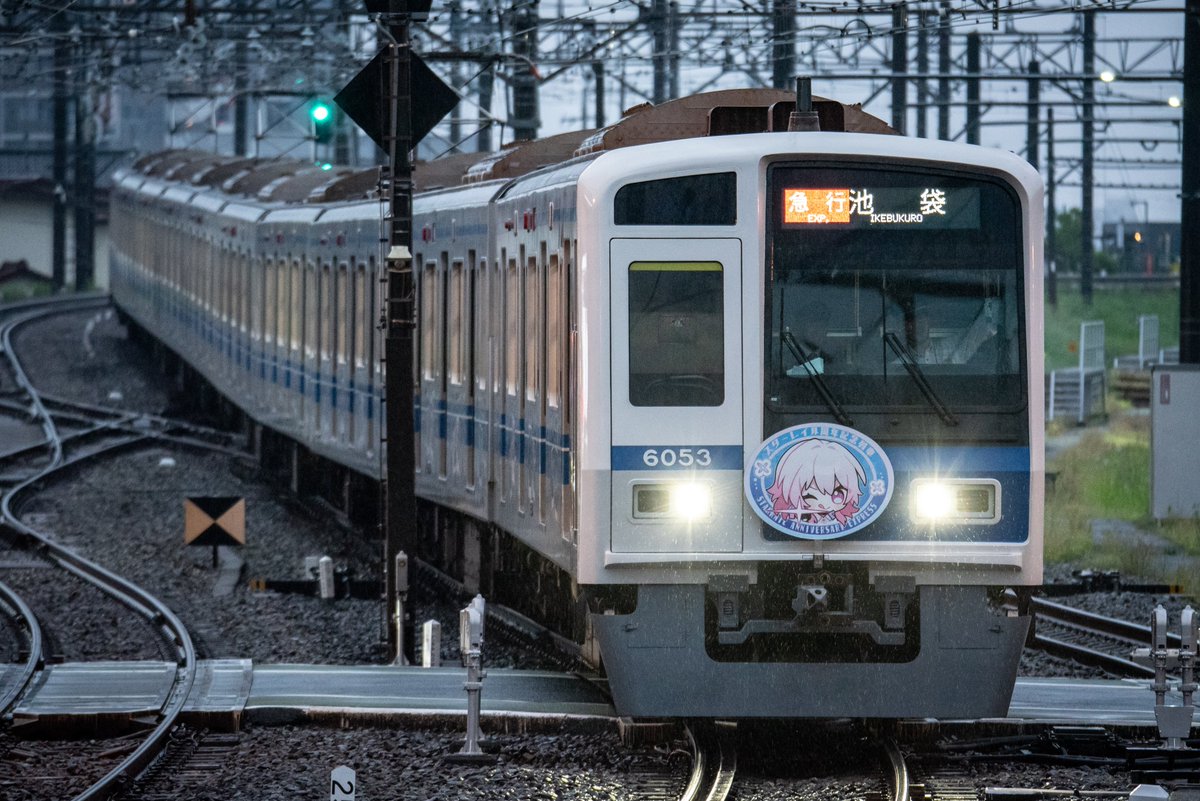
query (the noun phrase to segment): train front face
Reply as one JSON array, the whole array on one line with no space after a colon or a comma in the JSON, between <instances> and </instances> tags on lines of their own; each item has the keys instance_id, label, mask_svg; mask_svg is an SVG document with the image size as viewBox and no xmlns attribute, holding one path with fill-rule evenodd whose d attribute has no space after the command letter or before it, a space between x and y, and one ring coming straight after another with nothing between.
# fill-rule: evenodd
<instances>
[{"instance_id":1,"label":"train front face","mask_svg":"<svg viewBox=\"0 0 1200 801\"><path fill-rule=\"evenodd\" d=\"M586 436L581 443L580 580L597 599L591 619L619 708L632 716L833 717L978 717L1005 715L1027 626L1023 588L1041 583L1042 430L1041 183L1034 171L1012 155L976 147L853 134L780 134L690 141L602 160L580 179L580 201L600 211L595 221L580 220L581 239L601 269L585 271L581 322ZM607 309L586 301L602 290Z\"/></svg>"}]
</instances>

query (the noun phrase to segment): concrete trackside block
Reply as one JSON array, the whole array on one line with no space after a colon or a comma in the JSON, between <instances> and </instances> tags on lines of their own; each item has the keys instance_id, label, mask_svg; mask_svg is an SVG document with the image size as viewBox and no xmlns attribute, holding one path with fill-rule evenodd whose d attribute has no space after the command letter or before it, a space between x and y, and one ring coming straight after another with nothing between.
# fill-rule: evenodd
<instances>
[{"instance_id":1,"label":"concrete trackside block","mask_svg":"<svg viewBox=\"0 0 1200 801\"><path fill-rule=\"evenodd\" d=\"M250 659L219 659L201 661L198 665L194 683L183 710L183 716L186 721L218 731L239 732L243 714L253 681L253 665Z\"/></svg>"}]
</instances>

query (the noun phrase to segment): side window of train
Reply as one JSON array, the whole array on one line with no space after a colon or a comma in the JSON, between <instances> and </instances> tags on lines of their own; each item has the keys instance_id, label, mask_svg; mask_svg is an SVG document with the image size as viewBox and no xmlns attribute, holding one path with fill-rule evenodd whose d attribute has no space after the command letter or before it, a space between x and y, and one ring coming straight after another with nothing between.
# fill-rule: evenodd
<instances>
[{"instance_id":1,"label":"side window of train","mask_svg":"<svg viewBox=\"0 0 1200 801\"><path fill-rule=\"evenodd\" d=\"M447 326L448 340L447 347L449 382L457 387L463 383L463 321L464 263L457 259L452 262L447 302L448 308L448 321Z\"/></svg>"},{"instance_id":2,"label":"side window of train","mask_svg":"<svg viewBox=\"0 0 1200 801\"><path fill-rule=\"evenodd\" d=\"M542 296L539 279L538 263L535 256L528 256L526 264L524 302L525 381L526 401L536 401L539 396L539 341L538 328Z\"/></svg>"},{"instance_id":3,"label":"side window of train","mask_svg":"<svg viewBox=\"0 0 1200 801\"><path fill-rule=\"evenodd\" d=\"M548 258L546 318L547 377L546 386L546 401L549 407L556 408L560 406L561 384L561 355L563 348L562 324L563 298L562 273L558 253L551 253Z\"/></svg>"},{"instance_id":4,"label":"side window of train","mask_svg":"<svg viewBox=\"0 0 1200 801\"><path fill-rule=\"evenodd\" d=\"M352 354L355 369L364 369L367 363L367 357L366 350L369 339L371 322L374 318L373 310L367 307L367 276L364 266L356 261L355 257L351 256L350 268L353 276L354 290L354 341L352 345Z\"/></svg>"},{"instance_id":5,"label":"side window of train","mask_svg":"<svg viewBox=\"0 0 1200 801\"><path fill-rule=\"evenodd\" d=\"M486 374L485 349L487 340L485 330L485 296L487 259L478 260L476 251L468 250L468 267L470 271L468 338L468 352L467 363L468 379L471 384L471 395L486 391Z\"/></svg>"},{"instance_id":6,"label":"side window of train","mask_svg":"<svg viewBox=\"0 0 1200 801\"><path fill-rule=\"evenodd\" d=\"M736 224L736 174L731 172L687 176L626 184L616 192L614 208L616 225L637 225L728 226Z\"/></svg>"},{"instance_id":7,"label":"side window of train","mask_svg":"<svg viewBox=\"0 0 1200 801\"><path fill-rule=\"evenodd\" d=\"M519 369L519 356L521 344L519 311L520 307L519 273L516 258L509 258L505 282L506 301L505 306L505 334L503 344L505 355L505 382L507 395L514 396L518 395Z\"/></svg>"},{"instance_id":8,"label":"side window of train","mask_svg":"<svg viewBox=\"0 0 1200 801\"><path fill-rule=\"evenodd\" d=\"M337 283L336 301L338 313L336 359L339 366L349 364L349 352L352 333L350 329L355 318L356 309L351 305L353 300L348 291L349 267L345 262L341 262L336 267Z\"/></svg>"},{"instance_id":9,"label":"side window of train","mask_svg":"<svg viewBox=\"0 0 1200 801\"><path fill-rule=\"evenodd\" d=\"M299 258L295 258L292 263L290 285L291 289L290 320L290 329L291 349L298 354L302 345L303 297L303 275L301 271L301 262Z\"/></svg>"},{"instance_id":10,"label":"side window of train","mask_svg":"<svg viewBox=\"0 0 1200 801\"><path fill-rule=\"evenodd\" d=\"M421 292L422 321L421 326L421 375L424 380L432 380L434 376L435 348L435 338L434 334L437 322L436 307L436 265L433 261L425 265L422 273Z\"/></svg>"},{"instance_id":11,"label":"side window of train","mask_svg":"<svg viewBox=\"0 0 1200 801\"><path fill-rule=\"evenodd\" d=\"M319 329L318 334L318 351L321 359L326 363L331 360L333 348L333 339L336 328L334 317L335 313L334 285L332 271L332 266L328 263L319 266L320 283L318 289L320 310L318 320Z\"/></svg>"},{"instance_id":12,"label":"side window of train","mask_svg":"<svg viewBox=\"0 0 1200 801\"><path fill-rule=\"evenodd\" d=\"M724 401L724 373L723 266L717 262L633 262L629 268L629 383L630 403L634 406L665 407L694 406L721 406Z\"/></svg>"}]
</instances>

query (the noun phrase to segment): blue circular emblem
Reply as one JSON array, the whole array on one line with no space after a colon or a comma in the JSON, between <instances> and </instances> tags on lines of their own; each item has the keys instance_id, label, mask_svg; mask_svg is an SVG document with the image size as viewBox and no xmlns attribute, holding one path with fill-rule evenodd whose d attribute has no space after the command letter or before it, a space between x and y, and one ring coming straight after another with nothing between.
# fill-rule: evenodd
<instances>
[{"instance_id":1,"label":"blue circular emblem","mask_svg":"<svg viewBox=\"0 0 1200 801\"><path fill-rule=\"evenodd\" d=\"M883 512L891 499L894 481L893 468L886 454L874 440L856 430L832 423L819 422L797 425L776 433L759 446L745 470L745 495L757 514L772 527L788 535L802 539L831 539L843 537L867 526Z\"/></svg>"}]
</instances>

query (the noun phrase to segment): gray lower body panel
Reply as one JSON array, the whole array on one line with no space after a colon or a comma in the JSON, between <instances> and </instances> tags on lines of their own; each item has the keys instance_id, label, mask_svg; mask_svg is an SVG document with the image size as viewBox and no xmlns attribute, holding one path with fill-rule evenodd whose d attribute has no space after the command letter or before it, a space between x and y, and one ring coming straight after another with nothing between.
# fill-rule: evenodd
<instances>
[{"instance_id":1,"label":"gray lower body panel","mask_svg":"<svg viewBox=\"0 0 1200 801\"><path fill-rule=\"evenodd\" d=\"M699 585L639 586L637 608L632 614L592 616L618 713L635 717L754 717L973 718L1006 716L1030 618L1001 616L989 608L984 587L920 587L920 649L916 659L902 663L821 663L717 662L706 653L704 639L704 587Z\"/></svg>"}]
</instances>

